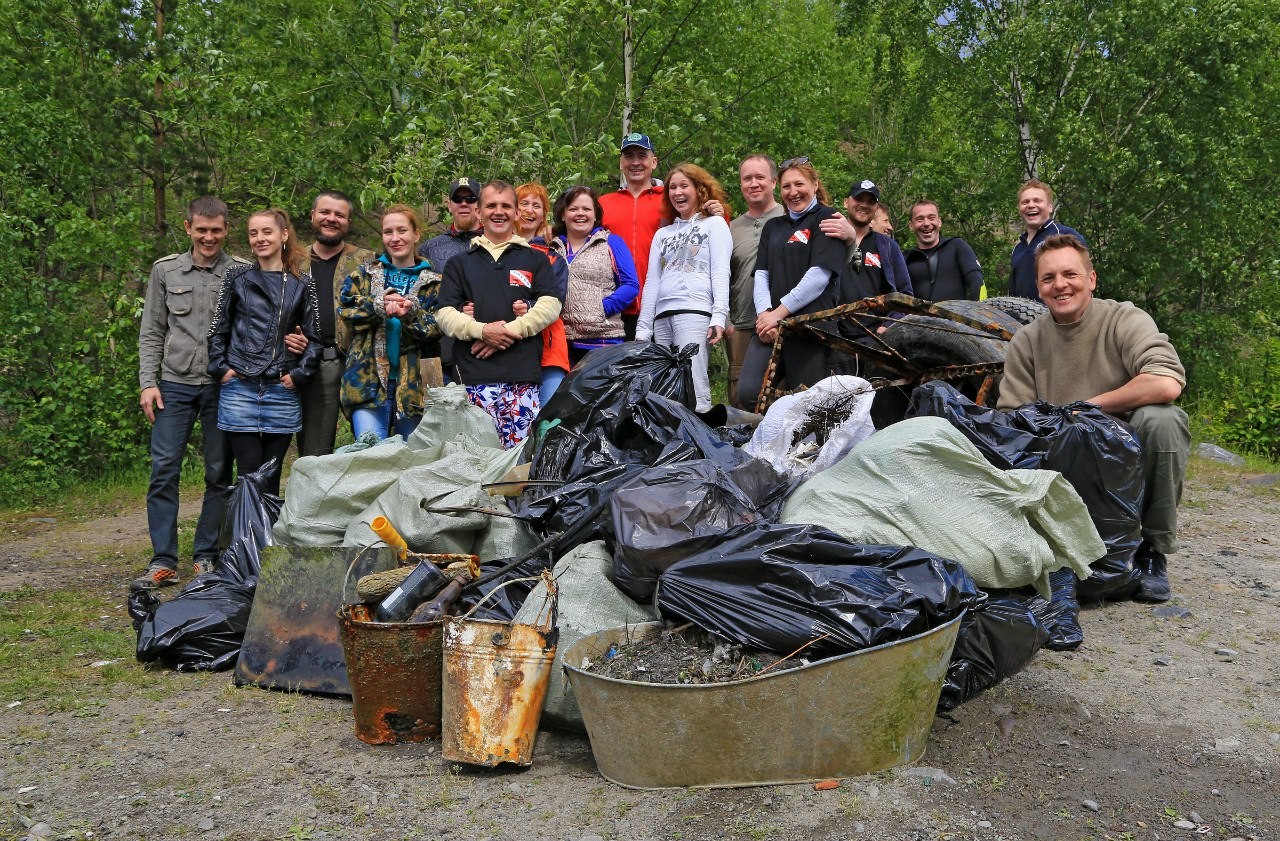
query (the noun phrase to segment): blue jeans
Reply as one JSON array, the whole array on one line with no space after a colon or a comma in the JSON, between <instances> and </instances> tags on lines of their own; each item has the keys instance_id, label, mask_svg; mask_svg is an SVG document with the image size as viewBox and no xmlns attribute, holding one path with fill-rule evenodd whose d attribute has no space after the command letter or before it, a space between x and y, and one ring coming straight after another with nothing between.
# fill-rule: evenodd
<instances>
[{"instance_id":1,"label":"blue jeans","mask_svg":"<svg viewBox=\"0 0 1280 841\"><path fill-rule=\"evenodd\" d=\"M542 367L542 378L539 390L539 399L540 405L545 406L550 400L567 374L562 368L551 366Z\"/></svg>"},{"instance_id":2,"label":"blue jeans","mask_svg":"<svg viewBox=\"0 0 1280 841\"><path fill-rule=\"evenodd\" d=\"M232 480L233 464L226 435L217 428L219 386L212 384L196 386L162 381L158 385L165 408L156 410L151 437L151 474L147 497L148 526L153 549L153 562L177 570L177 523L179 504L179 483L182 463L196 420L200 421L203 435L202 446L205 464L205 494L195 533L193 554L196 559L215 559L219 553L219 535Z\"/></svg>"},{"instance_id":3,"label":"blue jeans","mask_svg":"<svg viewBox=\"0 0 1280 841\"><path fill-rule=\"evenodd\" d=\"M378 407L354 409L352 413L351 420L354 437L358 439L366 432L376 432L380 440L389 437L389 413L390 403ZM407 440L417 427L422 416L405 416L397 414L394 432Z\"/></svg>"}]
</instances>

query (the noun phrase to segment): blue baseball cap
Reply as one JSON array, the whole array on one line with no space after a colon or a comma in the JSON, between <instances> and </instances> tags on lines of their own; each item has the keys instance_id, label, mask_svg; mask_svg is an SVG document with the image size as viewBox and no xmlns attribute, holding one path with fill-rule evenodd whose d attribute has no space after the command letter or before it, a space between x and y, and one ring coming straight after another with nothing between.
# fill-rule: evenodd
<instances>
[{"instance_id":1,"label":"blue baseball cap","mask_svg":"<svg viewBox=\"0 0 1280 841\"><path fill-rule=\"evenodd\" d=\"M629 148L634 147L639 147L651 152L655 151L652 143L648 135L640 133L631 133L623 136L620 149L624 151Z\"/></svg>"}]
</instances>

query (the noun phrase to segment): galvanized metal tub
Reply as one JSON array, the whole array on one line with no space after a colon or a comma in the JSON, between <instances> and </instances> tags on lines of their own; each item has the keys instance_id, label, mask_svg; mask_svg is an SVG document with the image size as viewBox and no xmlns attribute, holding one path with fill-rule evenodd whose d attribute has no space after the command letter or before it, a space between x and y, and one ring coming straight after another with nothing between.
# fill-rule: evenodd
<instances>
[{"instance_id":1,"label":"galvanized metal tub","mask_svg":"<svg viewBox=\"0 0 1280 841\"><path fill-rule=\"evenodd\" d=\"M959 617L931 631L896 642L749 679L709 685L652 684L608 678L582 670L583 657L597 662L612 646L661 632L660 622L597 632L566 649L562 660L581 711L599 771L607 780L629 788L730 787L806 782L859 775L918 760L923 755L960 621Z\"/></svg>"},{"instance_id":2,"label":"galvanized metal tub","mask_svg":"<svg viewBox=\"0 0 1280 841\"><path fill-rule=\"evenodd\" d=\"M348 605L339 612L340 635L353 697L353 713L356 737L369 744L390 744L419 742L440 736L441 723L442 621L422 623L384 623L372 621L365 605Z\"/></svg>"}]
</instances>

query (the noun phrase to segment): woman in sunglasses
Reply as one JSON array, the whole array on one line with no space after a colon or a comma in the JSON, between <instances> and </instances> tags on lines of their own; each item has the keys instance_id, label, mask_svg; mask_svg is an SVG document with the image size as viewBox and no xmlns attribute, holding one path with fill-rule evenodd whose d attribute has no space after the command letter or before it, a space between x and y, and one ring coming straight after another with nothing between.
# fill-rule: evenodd
<instances>
[{"instance_id":1,"label":"woman in sunglasses","mask_svg":"<svg viewBox=\"0 0 1280 841\"><path fill-rule=\"evenodd\" d=\"M787 317L829 309L837 304L838 279L845 258L846 244L821 232L820 222L837 214L810 158L801 157L783 161L779 169L780 194L786 213L767 222L762 230L754 277L754 298L757 314L754 336L746 352L738 385L738 400L746 406L757 402L780 322ZM812 385L828 375L826 348L811 339L793 333L783 345L781 363L774 380L784 379L788 390Z\"/></svg>"}]
</instances>

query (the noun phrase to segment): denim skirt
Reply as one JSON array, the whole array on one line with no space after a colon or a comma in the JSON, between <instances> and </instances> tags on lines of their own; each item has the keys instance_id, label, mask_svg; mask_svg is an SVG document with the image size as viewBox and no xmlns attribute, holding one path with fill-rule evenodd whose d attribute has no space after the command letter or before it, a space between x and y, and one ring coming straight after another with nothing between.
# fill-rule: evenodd
<instances>
[{"instance_id":1,"label":"denim skirt","mask_svg":"<svg viewBox=\"0 0 1280 841\"><path fill-rule=\"evenodd\" d=\"M301 430L301 407L297 392L287 388L278 381L234 378L221 385L218 410L218 429L229 432L252 432L272 434L289 434Z\"/></svg>"}]
</instances>

